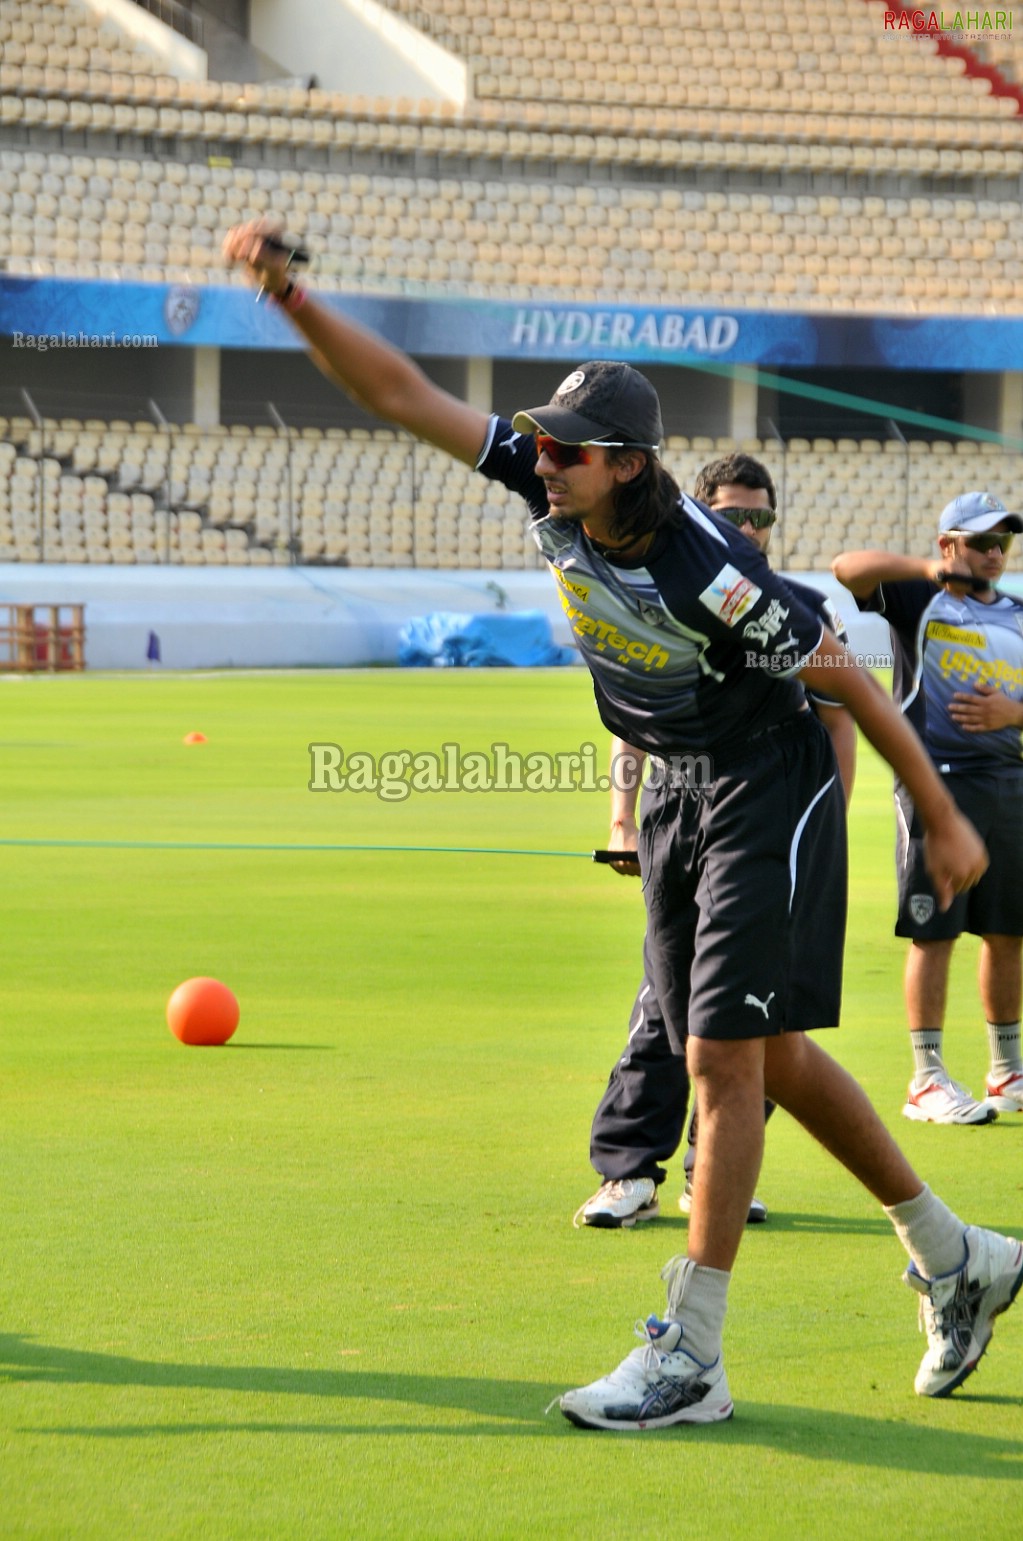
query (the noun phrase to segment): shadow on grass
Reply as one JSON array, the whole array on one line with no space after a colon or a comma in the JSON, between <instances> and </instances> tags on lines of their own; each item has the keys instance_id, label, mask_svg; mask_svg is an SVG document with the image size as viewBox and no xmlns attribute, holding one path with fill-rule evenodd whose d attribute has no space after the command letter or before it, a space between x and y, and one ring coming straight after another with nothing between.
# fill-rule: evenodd
<instances>
[{"instance_id":1,"label":"shadow on grass","mask_svg":"<svg viewBox=\"0 0 1023 1541\"><path fill-rule=\"evenodd\" d=\"M315 1044L273 1043L267 1042L247 1043L226 1043L222 1047L232 1052L243 1051L259 1051L263 1050L278 1051L326 1052L332 1052L336 1050L336 1045Z\"/></svg>"},{"instance_id":2,"label":"shadow on grass","mask_svg":"<svg viewBox=\"0 0 1023 1541\"><path fill-rule=\"evenodd\" d=\"M183 1422L33 1427L21 1432L98 1439L136 1439L217 1434L262 1434L308 1436L412 1435L599 1438L573 1428L554 1413L546 1420L542 1411L561 1388L543 1382L350 1370L299 1370L287 1368L164 1363L47 1346L21 1335L0 1334L0 1382L178 1389L390 1403L466 1412L475 1416L471 1423L421 1423L404 1418L368 1423L207 1420ZM646 1431L645 1442L704 1439L855 1466L875 1466L943 1476L1023 1480L1023 1440L826 1410L746 1401L733 1421L711 1427ZM955 1399L1018 1412L1019 1398L963 1394Z\"/></svg>"},{"instance_id":3,"label":"shadow on grass","mask_svg":"<svg viewBox=\"0 0 1023 1541\"><path fill-rule=\"evenodd\" d=\"M772 1235L778 1232L813 1232L824 1234L892 1237L892 1225L884 1218L865 1217L857 1218L845 1215L791 1212L771 1207L767 1225L754 1225L746 1228L744 1236ZM663 1230L673 1229L688 1230L689 1221L687 1216L662 1213L655 1221L644 1227L644 1234L656 1234Z\"/></svg>"}]
</instances>

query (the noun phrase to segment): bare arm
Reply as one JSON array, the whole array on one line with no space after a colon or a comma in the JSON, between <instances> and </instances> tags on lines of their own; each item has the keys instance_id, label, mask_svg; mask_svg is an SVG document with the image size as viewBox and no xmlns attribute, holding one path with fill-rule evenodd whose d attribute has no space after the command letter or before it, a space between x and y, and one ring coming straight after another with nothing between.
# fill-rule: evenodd
<instances>
[{"instance_id":1,"label":"bare arm","mask_svg":"<svg viewBox=\"0 0 1023 1541\"><path fill-rule=\"evenodd\" d=\"M855 778L857 741L856 724L849 710L844 707L826 706L816 703L816 710L831 739L839 769L847 806L851 800Z\"/></svg>"},{"instance_id":2,"label":"bare arm","mask_svg":"<svg viewBox=\"0 0 1023 1541\"><path fill-rule=\"evenodd\" d=\"M963 731L969 733L982 733L1010 727L1023 731L1023 703L1005 694L1000 688L979 681L974 684L972 692L956 692L948 708L950 715Z\"/></svg>"},{"instance_id":3,"label":"bare arm","mask_svg":"<svg viewBox=\"0 0 1023 1541\"><path fill-rule=\"evenodd\" d=\"M924 827L927 863L942 909L947 908L955 894L977 884L987 866L987 851L972 825L962 816L934 768L920 740L871 675L852 663L848 653L826 629L820 644L798 674L806 686L818 693L832 696L844 702L869 741L890 764L909 791Z\"/></svg>"},{"instance_id":4,"label":"bare arm","mask_svg":"<svg viewBox=\"0 0 1023 1541\"><path fill-rule=\"evenodd\" d=\"M487 415L436 386L403 351L308 295L289 319L304 338L317 365L356 402L375 415L444 450L456 458L474 466L484 444L488 423ZM243 267L252 281L274 296L285 289L287 253L268 248L265 236L280 229L270 221L256 220L230 229L222 246L226 261Z\"/></svg>"},{"instance_id":5,"label":"bare arm","mask_svg":"<svg viewBox=\"0 0 1023 1541\"><path fill-rule=\"evenodd\" d=\"M856 598L863 598L869 595L882 583L924 579L932 582L937 581L936 574L942 566L942 561L876 550L860 550L840 554L830 565L835 578Z\"/></svg>"},{"instance_id":6,"label":"bare arm","mask_svg":"<svg viewBox=\"0 0 1023 1541\"><path fill-rule=\"evenodd\" d=\"M638 830L636 811L646 758L645 752L635 748L616 735L612 741L610 770L611 788L611 823L608 850L633 851L637 850ZM623 875L640 876L639 863L632 861L612 864L613 870Z\"/></svg>"}]
</instances>

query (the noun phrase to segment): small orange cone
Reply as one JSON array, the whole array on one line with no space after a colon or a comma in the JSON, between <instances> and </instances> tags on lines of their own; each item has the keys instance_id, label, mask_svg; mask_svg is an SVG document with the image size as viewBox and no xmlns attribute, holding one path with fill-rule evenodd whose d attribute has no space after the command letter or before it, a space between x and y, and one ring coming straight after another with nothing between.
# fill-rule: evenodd
<instances>
[{"instance_id":1,"label":"small orange cone","mask_svg":"<svg viewBox=\"0 0 1023 1541\"><path fill-rule=\"evenodd\" d=\"M184 744L191 745L205 744L208 740L202 732L189 732L183 739Z\"/></svg>"}]
</instances>

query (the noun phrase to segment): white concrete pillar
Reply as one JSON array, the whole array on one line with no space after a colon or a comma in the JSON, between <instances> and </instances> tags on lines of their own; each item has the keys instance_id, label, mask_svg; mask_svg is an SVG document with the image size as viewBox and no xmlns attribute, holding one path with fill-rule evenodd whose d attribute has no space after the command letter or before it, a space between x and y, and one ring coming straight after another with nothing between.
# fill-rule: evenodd
<instances>
[{"instance_id":1,"label":"white concrete pillar","mask_svg":"<svg viewBox=\"0 0 1023 1541\"><path fill-rule=\"evenodd\" d=\"M466 393L468 404L488 414L493 411L493 363L489 357L470 357L467 362L466 381Z\"/></svg>"},{"instance_id":2,"label":"white concrete pillar","mask_svg":"<svg viewBox=\"0 0 1023 1541\"><path fill-rule=\"evenodd\" d=\"M757 437L758 401L758 388L755 382L751 380L733 378L730 383L729 413L730 417L729 434L738 441Z\"/></svg>"},{"instance_id":3,"label":"white concrete pillar","mask_svg":"<svg viewBox=\"0 0 1023 1541\"><path fill-rule=\"evenodd\" d=\"M201 346L194 349L193 394L193 421L205 428L218 426L221 420L220 409L220 349L208 346Z\"/></svg>"},{"instance_id":4,"label":"white concrete pillar","mask_svg":"<svg viewBox=\"0 0 1023 1541\"><path fill-rule=\"evenodd\" d=\"M1000 377L997 430L1006 436L1019 439L1023 436L1023 373L1015 372L1005 372Z\"/></svg>"}]
</instances>

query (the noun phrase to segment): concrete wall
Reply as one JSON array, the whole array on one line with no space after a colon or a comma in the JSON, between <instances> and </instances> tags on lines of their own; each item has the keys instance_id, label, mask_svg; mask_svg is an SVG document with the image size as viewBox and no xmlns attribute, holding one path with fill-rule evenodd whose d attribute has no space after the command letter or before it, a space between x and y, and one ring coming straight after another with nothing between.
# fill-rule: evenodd
<instances>
[{"instance_id":1,"label":"concrete wall","mask_svg":"<svg viewBox=\"0 0 1023 1541\"><path fill-rule=\"evenodd\" d=\"M352 94L445 100L464 106L467 93L466 64L372 0L252 0L250 11L250 39L257 48L284 64L290 73L297 76L315 74L322 89Z\"/></svg>"},{"instance_id":2,"label":"concrete wall","mask_svg":"<svg viewBox=\"0 0 1023 1541\"><path fill-rule=\"evenodd\" d=\"M108 19L146 51L161 61L167 74L184 79L206 80L208 65L206 53L168 26L130 0L84 0L85 5L102 21Z\"/></svg>"},{"instance_id":3,"label":"concrete wall","mask_svg":"<svg viewBox=\"0 0 1023 1541\"><path fill-rule=\"evenodd\" d=\"M562 646L573 641L553 583L545 572L485 571L431 572L353 569L296 568L254 569L0 564L0 603L85 604L86 664L91 669L145 669L150 632L160 637L161 667L175 669L250 667L341 667L396 663L399 631L412 617L438 611L491 615L502 605L508 611L540 610L550 618L555 641ZM847 623L854 651L881 660L890 654L887 625L877 616L862 617L831 575L801 575L823 591L839 597L839 609Z\"/></svg>"}]
</instances>

